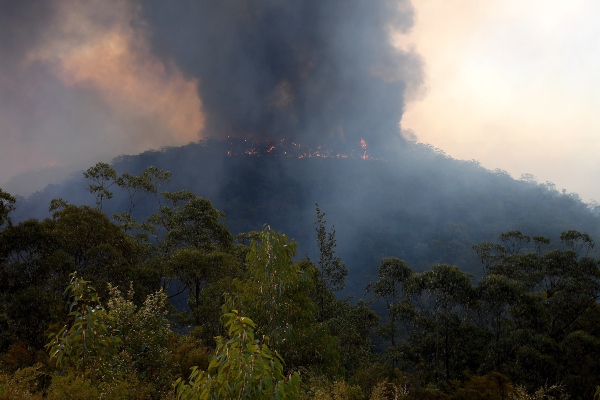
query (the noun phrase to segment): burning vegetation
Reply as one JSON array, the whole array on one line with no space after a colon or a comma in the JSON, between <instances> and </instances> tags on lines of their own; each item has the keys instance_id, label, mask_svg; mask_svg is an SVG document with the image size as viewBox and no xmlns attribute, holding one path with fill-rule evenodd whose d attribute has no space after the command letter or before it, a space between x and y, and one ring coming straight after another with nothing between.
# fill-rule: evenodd
<instances>
[{"instance_id":1,"label":"burning vegetation","mask_svg":"<svg viewBox=\"0 0 600 400\"><path fill-rule=\"evenodd\" d=\"M252 139L243 139L228 137L225 142L228 147L227 154L229 156L241 155L281 157L297 158L301 159L306 158L333 158L344 159L349 158L353 159L376 160L384 160L383 158L375 157L368 153L366 140L362 139L355 145L334 145L326 147L322 144L315 147L283 139L275 141Z\"/></svg>"}]
</instances>

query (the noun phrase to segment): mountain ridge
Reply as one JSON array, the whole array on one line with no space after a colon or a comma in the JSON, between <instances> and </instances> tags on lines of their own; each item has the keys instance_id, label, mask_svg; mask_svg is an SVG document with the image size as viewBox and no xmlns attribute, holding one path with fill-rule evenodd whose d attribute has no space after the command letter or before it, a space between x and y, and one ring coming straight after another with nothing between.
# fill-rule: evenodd
<instances>
[{"instance_id":1,"label":"mountain ridge","mask_svg":"<svg viewBox=\"0 0 600 400\"><path fill-rule=\"evenodd\" d=\"M313 258L317 252L314 233L315 203L325 212L328 223L336 228L339 255L349 267L348 293L361 294L365 284L374 279L380 260L388 255L403 258L416 270L424 270L436 263L454 264L477 277L481 271L471 246L484 241L495 241L502 232L517 230L532 236L546 236L556 243L561 232L573 229L588 233L594 238L600 237L599 218L577 195L558 192L552 185L514 179L504 171L489 171L474 161L455 160L431 146L414 143L406 143L388 150L385 159L368 153L358 146L351 157L314 157L283 156L267 151L272 146L265 142L261 151L231 153L232 141L207 140L180 146L114 158L112 165L118 173L140 174L145 168L152 166L170 171L174 179L164 190L189 190L210 200L227 215L226 223L234 234L260 229L266 224L289 235L299 243L299 254ZM50 199L59 197L76 204L93 204L95 198L85 190L88 184L83 178L75 177L19 200L16 219L50 216L47 210ZM124 197L117 194L106 207L108 214L123 211ZM134 215L141 220L152 211L143 204Z\"/></svg>"}]
</instances>

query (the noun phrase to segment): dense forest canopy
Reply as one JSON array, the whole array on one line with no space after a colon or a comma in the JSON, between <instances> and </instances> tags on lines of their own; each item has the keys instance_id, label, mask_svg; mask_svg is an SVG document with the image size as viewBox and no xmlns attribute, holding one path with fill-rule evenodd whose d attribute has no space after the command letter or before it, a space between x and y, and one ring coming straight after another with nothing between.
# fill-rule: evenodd
<instances>
[{"instance_id":1,"label":"dense forest canopy","mask_svg":"<svg viewBox=\"0 0 600 400\"><path fill-rule=\"evenodd\" d=\"M218 394L222 398L271 398L364 399L429 398L433 399L528 398L527 393L566 398L591 398L600 379L600 306L600 275L594 240L598 217L574 195L559 193L549 185L515 180L500 172L490 172L473 163L454 160L419 144L402 149L394 160L368 158L283 157L268 153L227 155L232 143L205 142L118 159L111 165L99 163L77 178L39 193L26 200L0 190L0 328L0 398L64 398L76 392L91 398L202 398ZM50 216L37 211L42 200Z\"/></svg>"},{"instance_id":2,"label":"dense forest canopy","mask_svg":"<svg viewBox=\"0 0 600 400\"><path fill-rule=\"evenodd\" d=\"M483 241L494 241L501 232L518 230L530 235L543 235L559 246L562 231L573 229L600 237L599 217L574 194L562 193L550 183L537 183L530 177L517 181L502 171L489 171L473 161L456 160L429 146L409 143L396 147L385 159L358 144L346 152L347 158L334 158L343 148L325 154L329 157L317 157L318 150L280 143L255 142L230 138L226 141L208 140L183 146L116 158L111 166L119 173L142 174L149 166L172 172L172 181L164 184L159 190L189 190L211 201L228 216L225 223L234 234L260 229L266 223L297 241L299 254L316 257L318 251L313 234L314 207L317 202L335 225L339 244L337 251L351 272L345 292L361 297L365 283L376 278L376 267L384 256L394 255L406 261L414 270L423 270L435 263L446 263L460 266L465 271L481 277L481 269L471 247ZM94 197L87 191L83 176L78 175L61 184L52 186L25 199L19 199L19 206L12 219L21 220L31 217L43 218L49 216L47 206L52 198L61 197L75 204L94 205ZM115 198L106 204L106 213L110 215L130 209L129 198L123 193L115 192ZM153 203L147 198L141 199L134 212L136 218L143 219L152 213Z\"/></svg>"}]
</instances>

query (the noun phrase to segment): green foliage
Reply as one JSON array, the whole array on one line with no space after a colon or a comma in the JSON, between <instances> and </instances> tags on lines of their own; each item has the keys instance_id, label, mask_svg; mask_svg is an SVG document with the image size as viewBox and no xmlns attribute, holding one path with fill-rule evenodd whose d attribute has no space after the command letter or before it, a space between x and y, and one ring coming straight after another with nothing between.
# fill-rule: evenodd
<instances>
[{"instance_id":1,"label":"green foliage","mask_svg":"<svg viewBox=\"0 0 600 400\"><path fill-rule=\"evenodd\" d=\"M348 269L341 260L340 258L335 256L335 250L337 245L335 237L335 229L332 225L329 234L326 228L325 213L322 212L316 203L316 212L317 220L314 224L318 226L315 228L317 235L317 245L319 252L319 259L317 264L316 283L315 287L316 299L316 303L319 308L319 316L321 321L326 318L325 311L327 299L327 293L332 293L343 289L345 285L345 278L348 273Z\"/></svg>"},{"instance_id":2,"label":"green foliage","mask_svg":"<svg viewBox=\"0 0 600 400\"><path fill-rule=\"evenodd\" d=\"M502 233L499 238L502 243L505 250L508 254L517 254L522 250L523 246L530 242L530 237L523 234L519 231L507 231L509 232Z\"/></svg>"},{"instance_id":3,"label":"green foliage","mask_svg":"<svg viewBox=\"0 0 600 400\"><path fill-rule=\"evenodd\" d=\"M155 235L157 245L153 258L149 263L155 271L160 271L164 289L168 289L172 284L179 294L188 291L191 295L188 302L194 312L200 305L200 299L203 295L203 291L212 284L220 282L224 277L232 278L239 275L240 264L237 255L238 247L234 244L233 237L228 229L221 221L226 217L221 211L215 209L211 202L188 191L162 192L168 204L161 206L158 213L151 215L143 226ZM211 316L211 319L218 319L218 311L216 316ZM196 324L201 322L196 319Z\"/></svg>"},{"instance_id":4,"label":"green foliage","mask_svg":"<svg viewBox=\"0 0 600 400\"><path fill-rule=\"evenodd\" d=\"M62 400L66 399L79 400L95 400L100 399L100 393L98 389L89 379L85 379L82 377L52 376L52 381L48 389L46 398L49 400Z\"/></svg>"},{"instance_id":5,"label":"green foliage","mask_svg":"<svg viewBox=\"0 0 600 400\"><path fill-rule=\"evenodd\" d=\"M60 249L55 256L62 258L61 262L67 264L70 269L78 271L80 275L99 284L109 282L116 285L125 285L136 278L133 267L140 262L145 254L145 249L113 223L101 212L85 206L78 207L70 205L54 213L50 232L57 242Z\"/></svg>"},{"instance_id":6,"label":"green foliage","mask_svg":"<svg viewBox=\"0 0 600 400\"><path fill-rule=\"evenodd\" d=\"M9 213L15 210L15 205L16 201L15 197L4 191L0 187L0 228L2 228L4 224L8 222L9 226L10 224Z\"/></svg>"},{"instance_id":7,"label":"green foliage","mask_svg":"<svg viewBox=\"0 0 600 400\"><path fill-rule=\"evenodd\" d=\"M259 235L259 240L252 242L247 258L247 280L234 282L236 287L234 300L241 313L252 318L259 326L257 334L271 336L273 346L286 360L288 368L293 370L301 366L322 369L330 374L336 374L339 367L339 354L335 338L329 335L325 324L317 322L316 315L317 310L310 296L313 285L312 275L315 269L308 268L303 270L299 265L292 262L295 252L296 244L290 241L287 236L275 232L267 226Z\"/></svg>"},{"instance_id":8,"label":"green foliage","mask_svg":"<svg viewBox=\"0 0 600 400\"><path fill-rule=\"evenodd\" d=\"M376 299L384 299L387 311L388 322L384 325L380 331L385 340L391 340L391 347L396 346L397 328L398 321L401 317L403 310L401 303L406 301L406 296L403 289L404 284L411 276L413 272L406 264L405 262L394 257L389 257L382 260L378 273L379 281L367 285L366 290L374 293Z\"/></svg>"},{"instance_id":9,"label":"green foliage","mask_svg":"<svg viewBox=\"0 0 600 400\"><path fill-rule=\"evenodd\" d=\"M185 335L172 335L170 345L170 358L168 363L177 367L177 373L174 375L183 376L188 376L191 368L196 366L202 370L207 370L214 345L210 348L206 346L201 339L197 338L195 330ZM213 336L212 340L215 341Z\"/></svg>"},{"instance_id":10,"label":"green foliage","mask_svg":"<svg viewBox=\"0 0 600 400\"><path fill-rule=\"evenodd\" d=\"M223 305L223 323L228 332L229 339L217 337L217 348L206 372L194 367L187 383L179 378L175 384L178 398L185 399L211 399L215 398L234 399L296 399L299 395L301 381L298 374L294 373L286 377L283 371L283 361L277 352L272 352L267 345L268 337L264 337L262 342L256 339L254 331L255 325L253 321L246 317L240 316L238 312L230 309L231 303Z\"/></svg>"},{"instance_id":11,"label":"green foliage","mask_svg":"<svg viewBox=\"0 0 600 400\"><path fill-rule=\"evenodd\" d=\"M221 248L226 249L233 245L233 237L226 226L221 222L225 217L224 213L215 209L210 201L200 197L195 196L180 207L176 207L168 222L169 229L165 236L165 246L168 248L174 248L189 247L209 251Z\"/></svg>"},{"instance_id":12,"label":"green foliage","mask_svg":"<svg viewBox=\"0 0 600 400\"><path fill-rule=\"evenodd\" d=\"M9 228L0 234L0 246L7 258L0 271L0 301L4 313L2 334L8 339L20 340L35 348L41 348L45 342L44 332L48 325L56 320L62 310L61 286L55 286L56 282L51 275L51 264L54 258L47 252L51 246L48 242L49 238L42 225L35 221L31 221Z\"/></svg>"},{"instance_id":13,"label":"green foliage","mask_svg":"<svg viewBox=\"0 0 600 400\"><path fill-rule=\"evenodd\" d=\"M42 396L40 384L40 378L42 375L42 364L36 364L36 365L17 370L14 374L10 375L4 374L0 374L0 400L20 400L24 399L41 400Z\"/></svg>"},{"instance_id":14,"label":"green foliage","mask_svg":"<svg viewBox=\"0 0 600 400\"><path fill-rule=\"evenodd\" d=\"M107 295L107 283L124 286L133 281L140 299L159 286L160 278L144 268L144 259L147 255L147 249L113 223L101 212L90 207L65 204L55 210L52 218L39 221L31 219L8 227L0 231L0 302L6 318L6 331L17 340L22 340L36 349L41 349L45 343L44 331L52 324L60 322L62 310L62 291L70 273L76 271L79 277L95 282L96 287L103 296Z\"/></svg>"},{"instance_id":15,"label":"green foliage","mask_svg":"<svg viewBox=\"0 0 600 400\"><path fill-rule=\"evenodd\" d=\"M258 390L268 387L267 397L287 392L290 398L300 396L298 372L313 379L304 387L311 398L453 398L458 399L507 398L560 398L565 392L575 398L591 398L600 379L600 270L591 236L574 230L564 231L556 248L543 236L530 237L515 229L501 234L497 243L484 242L473 248L484 269L479 282L453 265L436 263L428 270L426 260L467 260L466 243L474 237L474 221L455 212L435 234L435 243L427 240L428 233L412 232L409 225L383 229L383 219L370 219L370 209L385 206L376 198L360 217L366 222L359 230L362 243L351 251L354 266L372 260L373 247L402 255L404 260L383 257L376 280L368 286L375 299L386 306L379 331L384 341L372 346L371 337L378 320L367 302L336 298L334 293L344 287L347 269L336 254L335 230L327 228L324 213L317 207L316 231L319 260L314 265L308 258L295 263L296 244L270 228L240 236L238 243L253 239L249 246L236 243L224 222L224 213L190 191L160 192L160 186L170 181L170 173L151 167L138 175L117 175L108 164L99 164L85 172L98 207L76 206L56 197L51 204L52 218L10 223L15 199L0 189L0 344L1 351L0 399L42 395L40 382L49 383L37 369L26 369L37 361L49 361L41 350L49 332L55 332L47 348L57 372L44 396L51 398L168 398L175 395L170 383L196 365L190 381L177 383L180 397L203 398L203 393L259 398ZM160 287L187 297L190 310L177 318L190 334L173 334L167 318L167 290L154 292ZM115 224L100 210L118 186L123 190L117 201L129 204L125 212L114 216ZM142 224L133 219L144 206L145 199L158 201L158 211ZM240 217L250 226L257 210L251 204L231 225L239 228ZM65 293L70 298L69 315L64 325L64 284L71 271L76 271ZM404 220L422 221L415 207L402 211ZM548 382L562 382L562 392L543 386ZM221 310L224 293L231 293L231 303ZM356 283L369 274L364 270L351 278ZM131 288L124 297L115 287ZM408 266L410 260L420 259L414 270ZM100 302L100 297L109 299L106 310ZM399 191L398 203L407 204ZM270 208L262 217L272 219ZM465 200L465 210L474 207Z\"/></svg>"},{"instance_id":16,"label":"green foliage","mask_svg":"<svg viewBox=\"0 0 600 400\"><path fill-rule=\"evenodd\" d=\"M375 386L369 399L370 400L386 400L391 399L395 400L408 399L409 397L409 392L408 388L404 385L397 383L393 383L385 380L380 382Z\"/></svg>"},{"instance_id":17,"label":"green foliage","mask_svg":"<svg viewBox=\"0 0 600 400\"><path fill-rule=\"evenodd\" d=\"M105 380L110 371L109 365L116 358L121 340L114 329L114 321L101 304L95 289L86 281L78 277L74 272L65 292L71 299L69 310L70 322L61 329L58 333L49 335L50 342L46 345L50 358L60 370L75 378L81 377L84 381L88 378L97 381Z\"/></svg>"},{"instance_id":18,"label":"green foliage","mask_svg":"<svg viewBox=\"0 0 600 400\"><path fill-rule=\"evenodd\" d=\"M170 357L169 340L172 334L167 316L169 306L166 295L162 290L148 296L141 307L133 303L134 293L131 287L125 299L117 288L110 287L111 298L108 302L109 317L120 338L119 354L112 366L112 372L114 376L129 377L134 374L137 381L141 382L153 395L164 394L169 385L173 372L167 364Z\"/></svg>"},{"instance_id":19,"label":"green foliage","mask_svg":"<svg viewBox=\"0 0 600 400\"><path fill-rule=\"evenodd\" d=\"M577 231L573 230L569 230L562 233L560 237L561 241L566 245L569 250L579 253L583 249L585 249L584 257L588 255L590 250L594 248L595 244L589 235L585 233L581 233Z\"/></svg>"},{"instance_id":20,"label":"green foliage","mask_svg":"<svg viewBox=\"0 0 600 400\"><path fill-rule=\"evenodd\" d=\"M102 210L103 201L106 199L110 199L113 197L113 193L109 189L115 182L117 178L115 170L106 163L99 162L94 166L89 168L84 174L85 178L89 179L93 182L88 186L88 190L96 197L96 205L98 210Z\"/></svg>"},{"instance_id":21,"label":"green foliage","mask_svg":"<svg viewBox=\"0 0 600 400\"><path fill-rule=\"evenodd\" d=\"M119 178L114 177L115 183L127 192L129 200L129 209L127 215L131 215L138 204L143 200L150 195L154 196L158 200L160 206L160 201L158 197L159 191L161 186L171 181L171 173L152 166L151 166L146 169L138 176L127 173L122 174Z\"/></svg>"},{"instance_id":22,"label":"green foliage","mask_svg":"<svg viewBox=\"0 0 600 400\"><path fill-rule=\"evenodd\" d=\"M202 306L202 292L208 288L211 284L215 284L228 277L232 278L240 275L238 259L232 254L216 250L209 252L193 248L183 248L176 251L168 261L168 267L172 274L177 277L178 281L189 294L188 303L192 310L196 309ZM195 322L200 325L200 320Z\"/></svg>"},{"instance_id":23,"label":"green foliage","mask_svg":"<svg viewBox=\"0 0 600 400\"><path fill-rule=\"evenodd\" d=\"M466 369L471 361L469 352L478 341L473 340L476 329L471 322L472 316L471 312L476 302L476 293L471 284L470 277L454 266L441 264L433 266L431 270L412 275L404 284L404 289L410 299L410 303L401 303L401 318L412 325L408 342L394 352L394 356L406 354L405 359L412 367L417 365L436 382L462 378L462 371Z\"/></svg>"},{"instance_id":24,"label":"green foliage","mask_svg":"<svg viewBox=\"0 0 600 400\"><path fill-rule=\"evenodd\" d=\"M600 274L597 261L584 256L593 248L594 244L589 235L567 230L560 236L567 249L546 250L550 240L537 236L533 238L535 252L523 246L529 242L529 238L519 232L511 232L500 237L504 244L492 263L487 267L487 273L478 285L479 298L478 319L490 334L484 351L486 362L479 364L482 371L500 371L532 391L550 381L562 381L570 394L579 397L589 397L594 393L590 382L600 378L600 371L592 360L598 357L599 332L589 324L589 316L596 315L597 301L600 291ZM513 238L511 242L502 239L507 237ZM513 245L516 241L522 245ZM485 248L492 248L490 243Z\"/></svg>"},{"instance_id":25,"label":"green foliage","mask_svg":"<svg viewBox=\"0 0 600 400\"><path fill-rule=\"evenodd\" d=\"M331 307L333 316L325 322L327 325L330 335L336 337L338 342L340 357L340 363L346 376L352 376L361 365L372 362L374 357L373 350L374 345L371 339L372 334L377 326L379 321L377 314L369 308L369 304L361 300L358 301L354 304L350 304L344 299L334 301Z\"/></svg>"},{"instance_id":26,"label":"green foliage","mask_svg":"<svg viewBox=\"0 0 600 400\"><path fill-rule=\"evenodd\" d=\"M349 385L347 382L343 381L336 381L332 382L328 381L316 383L317 384L311 382L310 389L312 396L309 398L316 400L364 400L364 395L359 385Z\"/></svg>"}]
</instances>

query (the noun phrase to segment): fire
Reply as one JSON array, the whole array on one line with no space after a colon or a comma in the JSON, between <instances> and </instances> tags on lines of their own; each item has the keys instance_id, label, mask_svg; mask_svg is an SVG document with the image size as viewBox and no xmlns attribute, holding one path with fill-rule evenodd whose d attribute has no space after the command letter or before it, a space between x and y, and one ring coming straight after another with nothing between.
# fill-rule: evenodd
<instances>
[{"instance_id":1,"label":"fire","mask_svg":"<svg viewBox=\"0 0 600 400\"><path fill-rule=\"evenodd\" d=\"M277 142L267 141L262 141L255 139L238 139L230 137L226 140L230 148L227 152L228 156L238 155L242 154L259 157L263 156L276 157L297 158L301 159L308 158L336 158L340 159L355 158L360 158L366 160L378 160L367 153L367 144L365 140L361 139L354 148L345 145L345 151L340 151L334 148L328 149L321 145L312 148L301 143L291 142L286 142L283 138Z\"/></svg>"},{"instance_id":2,"label":"fire","mask_svg":"<svg viewBox=\"0 0 600 400\"><path fill-rule=\"evenodd\" d=\"M367 144L365 140L363 139L360 140L361 146L364 151L363 155L361 156L360 157L365 160L369 160L373 158L367 154L366 148L367 150Z\"/></svg>"}]
</instances>

